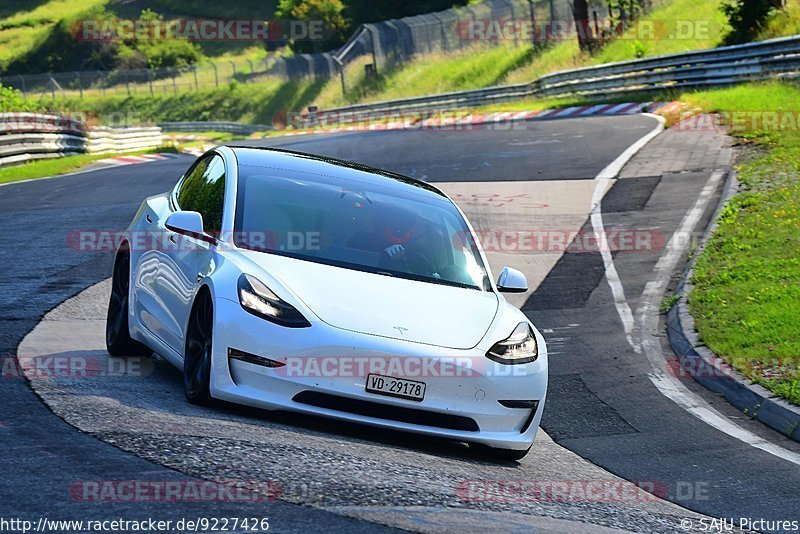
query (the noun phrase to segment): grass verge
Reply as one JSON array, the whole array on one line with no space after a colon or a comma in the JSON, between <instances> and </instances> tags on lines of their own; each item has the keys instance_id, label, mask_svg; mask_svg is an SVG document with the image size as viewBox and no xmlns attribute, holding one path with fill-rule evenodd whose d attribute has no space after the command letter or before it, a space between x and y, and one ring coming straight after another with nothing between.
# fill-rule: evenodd
<instances>
[{"instance_id":1,"label":"grass verge","mask_svg":"<svg viewBox=\"0 0 800 534\"><path fill-rule=\"evenodd\" d=\"M173 94L148 94L120 95L85 98L60 98L43 100L38 104L47 109L64 112L72 111L97 115L101 118L107 116L125 116L129 123L138 123L178 121L208 121L221 120L255 124L270 124L287 111L301 110L315 100L325 81L301 80L285 82L276 79L268 78L260 82L246 85L234 82L223 87Z\"/></svg>"},{"instance_id":2,"label":"grass verge","mask_svg":"<svg viewBox=\"0 0 800 534\"><path fill-rule=\"evenodd\" d=\"M800 98L800 86L771 83L684 94L681 99L698 105L707 111L730 113L732 132L748 149L738 167L738 177L745 188L726 206L719 219L719 227L696 262L689 304L702 340L711 350L753 381L800 406L800 243L800 127L797 123Z\"/></svg>"},{"instance_id":3,"label":"grass verge","mask_svg":"<svg viewBox=\"0 0 800 534\"><path fill-rule=\"evenodd\" d=\"M173 148L168 146L155 149L115 154L80 154L51 159L33 161L8 167L0 168L0 184L66 174L77 171L89 164L101 159L122 155L132 155L150 153L174 152Z\"/></svg>"}]
</instances>

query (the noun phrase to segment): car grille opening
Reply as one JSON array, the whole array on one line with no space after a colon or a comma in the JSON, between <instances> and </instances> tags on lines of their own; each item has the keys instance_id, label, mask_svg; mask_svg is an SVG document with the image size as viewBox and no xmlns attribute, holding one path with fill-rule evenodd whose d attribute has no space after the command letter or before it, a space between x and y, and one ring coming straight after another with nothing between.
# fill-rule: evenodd
<instances>
[{"instance_id":1,"label":"car grille opening","mask_svg":"<svg viewBox=\"0 0 800 534\"><path fill-rule=\"evenodd\" d=\"M249 353L233 348L228 348L228 355L229 359L234 359L257 365L271 368L282 367L286 365L285 363Z\"/></svg>"},{"instance_id":2,"label":"car grille opening","mask_svg":"<svg viewBox=\"0 0 800 534\"><path fill-rule=\"evenodd\" d=\"M375 402L360 400L324 393L309 391L302 391L294 396L293 401L318 407L369 417L392 420L417 425L465 431L478 432L479 428L477 422L470 418L457 415L445 414L412 408L399 407Z\"/></svg>"},{"instance_id":3,"label":"car grille opening","mask_svg":"<svg viewBox=\"0 0 800 534\"><path fill-rule=\"evenodd\" d=\"M535 412L538 407L539 401L537 400L499 400L498 402L505 407L510 408L531 409Z\"/></svg>"},{"instance_id":4,"label":"car grille opening","mask_svg":"<svg viewBox=\"0 0 800 534\"><path fill-rule=\"evenodd\" d=\"M524 434L528 430L534 419L538 409L539 404L539 400L499 400L498 402L505 407L515 409L530 409L530 412L519 431L520 434Z\"/></svg>"}]
</instances>

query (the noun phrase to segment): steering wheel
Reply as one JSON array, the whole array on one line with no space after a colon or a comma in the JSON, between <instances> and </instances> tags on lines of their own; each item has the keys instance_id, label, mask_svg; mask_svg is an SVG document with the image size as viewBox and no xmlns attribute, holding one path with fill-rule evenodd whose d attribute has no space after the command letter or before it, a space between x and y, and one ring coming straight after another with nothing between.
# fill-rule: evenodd
<instances>
[{"instance_id":1,"label":"steering wheel","mask_svg":"<svg viewBox=\"0 0 800 534\"><path fill-rule=\"evenodd\" d=\"M433 262L425 255L421 252L416 250L411 251L406 251L405 256L405 262L407 267L412 273L427 276L433 275L435 271Z\"/></svg>"}]
</instances>

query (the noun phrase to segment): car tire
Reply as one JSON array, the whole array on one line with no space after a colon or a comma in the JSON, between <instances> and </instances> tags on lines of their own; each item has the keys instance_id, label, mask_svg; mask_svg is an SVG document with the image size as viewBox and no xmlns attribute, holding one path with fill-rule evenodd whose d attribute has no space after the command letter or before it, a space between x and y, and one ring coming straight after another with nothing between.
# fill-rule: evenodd
<instances>
[{"instance_id":1,"label":"car tire","mask_svg":"<svg viewBox=\"0 0 800 534\"><path fill-rule=\"evenodd\" d=\"M505 461L519 461L527 455L532 446L530 446L526 449L517 450L513 449L507 449L490 447L482 444L470 443L470 448L482 456Z\"/></svg>"},{"instance_id":2,"label":"car tire","mask_svg":"<svg viewBox=\"0 0 800 534\"><path fill-rule=\"evenodd\" d=\"M130 336L129 323L129 307L130 255L127 250L122 250L116 255L112 279L112 287L107 314L106 327L106 347L110 355L117 357L139 356L148 355L152 352L143 344L135 340Z\"/></svg>"},{"instance_id":3,"label":"car tire","mask_svg":"<svg viewBox=\"0 0 800 534\"><path fill-rule=\"evenodd\" d=\"M213 340L213 307L210 295L206 289L199 294L192 311L187 331L183 370L184 386L184 393L189 403L200 405L209 405L213 401L210 392L211 368L211 360Z\"/></svg>"}]
</instances>

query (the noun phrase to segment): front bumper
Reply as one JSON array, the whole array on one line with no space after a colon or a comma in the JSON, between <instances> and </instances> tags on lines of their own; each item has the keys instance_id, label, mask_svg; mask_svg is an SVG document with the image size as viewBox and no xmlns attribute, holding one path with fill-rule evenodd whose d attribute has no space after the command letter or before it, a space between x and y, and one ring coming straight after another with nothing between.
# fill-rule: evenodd
<instances>
[{"instance_id":1,"label":"front bumper","mask_svg":"<svg viewBox=\"0 0 800 534\"><path fill-rule=\"evenodd\" d=\"M239 303L219 297L215 306L216 324L214 340L211 395L219 399L266 409L280 409L428 435L510 449L527 449L534 440L543 411L547 385L547 358L544 340L537 334L540 356L534 363L510 366L496 363L485 357L486 348L455 350L351 332L315 321L310 328L292 329L278 326L243 311ZM426 392L422 401L391 397L367 392L365 386L369 369L380 374L426 383ZM268 367L228 357L229 348L285 363L282 367ZM536 408L509 408L499 403L505 401L538 400Z\"/></svg>"}]
</instances>

